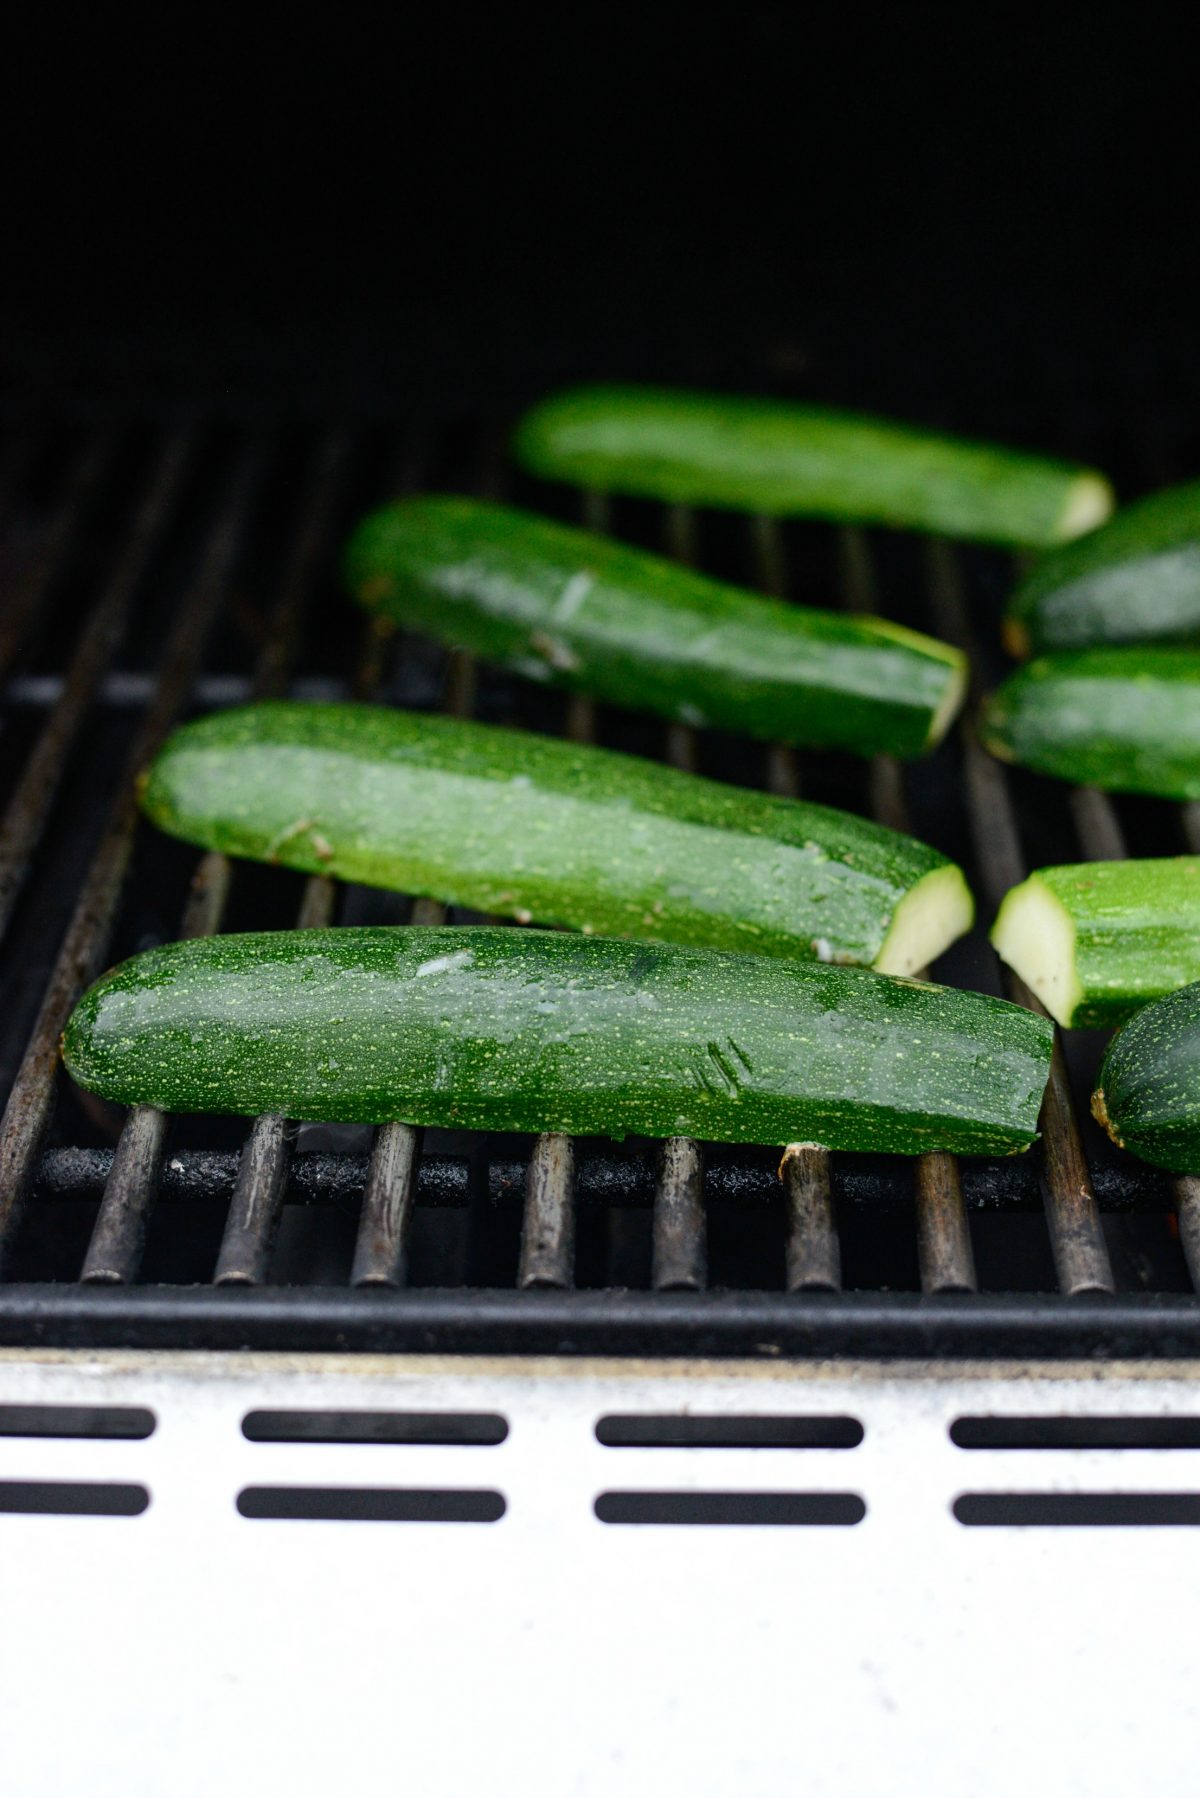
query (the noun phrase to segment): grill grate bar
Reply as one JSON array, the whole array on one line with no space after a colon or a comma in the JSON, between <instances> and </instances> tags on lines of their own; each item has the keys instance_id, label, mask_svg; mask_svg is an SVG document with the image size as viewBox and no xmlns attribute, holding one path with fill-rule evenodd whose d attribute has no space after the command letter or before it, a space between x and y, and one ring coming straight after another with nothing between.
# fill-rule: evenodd
<instances>
[{"instance_id":1,"label":"grill grate bar","mask_svg":"<svg viewBox=\"0 0 1200 1798\"><path fill-rule=\"evenodd\" d=\"M1125 836L1115 809L1108 795L1094 788L1075 788L1070 795L1071 810L1083 853L1088 860L1123 860L1128 854Z\"/></svg>"},{"instance_id":2,"label":"grill grate bar","mask_svg":"<svg viewBox=\"0 0 1200 1798\"><path fill-rule=\"evenodd\" d=\"M422 1133L410 1125L394 1122L383 1126L376 1135L369 1164L351 1274L352 1286L402 1286L407 1274L407 1242L415 1199Z\"/></svg>"},{"instance_id":3,"label":"grill grate bar","mask_svg":"<svg viewBox=\"0 0 1200 1798\"><path fill-rule=\"evenodd\" d=\"M841 1288L841 1249L832 1194L830 1155L822 1148L809 1144L792 1144L785 1151L780 1168L787 1206L787 1232L785 1256L786 1285L789 1292L812 1291L838 1292Z\"/></svg>"},{"instance_id":4,"label":"grill grate bar","mask_svg":"<svg viewBox=\"0 0 1200 1798\"><path fill-rule=\"evenodd\" d=\"M662 1146L652 1221L652 1284L656 1290L702 1291L707 1283L707 1253L705 1220L703 1151L695 1140L672 1136Z\"/></svg>"},{"instance_id":5,"label":"grill grate bar","mask_svg":"<svg viewBox=\"0 0 1200 1798\"><path fill-rule=\"evenodd\" d=\"M916 1158L915 1189L918 1242L918 1259L922 1290L927 1293L975 1292L978 1285L960 1171L956 1158L944 1152L932 1152Z\"/></svg>"},{"instance_id":6,"label":"grill grate bar","mask_svg":"<svg viewBox=\"0 0 1200 1798\"><path fill-rule=\"evenodd\" d=\"M1046 1217L1059 1287L1065 1295L1115 1292L1114 1278L1072 1100L1060 1033L1056 1029L1051 1071L1040 1116L1044 1162ZM1006 891L1023 879L1026 873L1007 776L1001 763L985 755L968 725L964 728L967 786L972 837L984 881L985 896L994 910ZM979 666L968 621L959 560L949 544L934 539L928 549L930 584L943 635L967 651L973 669ZM1040 1003L1024 984L1006 972L1011 998L1045 1015Z\"/></svg>"},{"instance_id":7,"label":"grill grate bar","mask_svg":"<svg viewBox=\"0 0 1200 1798\"><path fill-rule=\"evenodd\" d=\"M87 439L71 466L63 492L51 522L32 561L8 593L0 624L0 682L4 681L30 635L45 614L45 600L66 565L77 536L101 484L110 469L118 445L115 433L103 428Z\"/></svg>"},{"instance_id":8,"label":"grill grate bar","mask_svg":"<svg viewBox=\"0 0 1200 1798\"><path fill-rule=\"evenodd\" d=\"M268 1113L255 1119L243 1152L214 1276L215 1285L254 1285L263 1282L280 1219L295 1139L295 1127L282 1116Z\"/></svg>"},{"instance_id":9,"label":"grill grate bar","mask_svg":"<svg viewBox=\"0 0 1200 1798\"><path fill-rule=\"evenodd\" d=\"M918 1267L924 1292L969 1292L977 1290L977 1277L960 1173L956 1159L942 1151L917 1157L914 1169L914 1192L917 1227ZM851 527L840 533L843 583L849 609L863 614L877 612L877 584L867 532ZM901 765L894 756L880 754L871 758L869 778L873 814L879 823L905 834L911 830ZM920 977L925 977L929 970L919 970Z\"/></svg>"},{"instance_id":10,"label":"grill grate bar","mask_svg":"<svg viewBox=\"0 0 1200 1798\"><path fill-rule=\"evenodd\" d=\"M109 938L133 844L137 818L135 780L155 752L185 700L211 628L226 595L228 576L238 555L247 514L264 465L261 446L254 442L238 459L194 581L184 601L161 664L159 685L125 768L103 836L89 868L77 905L58 953L43 1002L0 1125L0 1256L6 1248L21 1212L35 1158L53 1101L60 1035L79 991L95 974Z\"/></svg>"},{"instance_id":11,"label":"grill grate bar","mask_svg":"<svg viewBox=\"0 0 1200 1798\"><path fill-rule=\"evenodd\" d=\"M168 1120L148 1107L137 1107L126 1120L81 1272L83 1281L114 1284L133 1282L140 1268L150 1213L157 1193ZM266 697L281 690L310 590L315 562L321 552L348 459L349 443L344 434L335 433L324 443L318 455L302 527L281 584L281 590L254 678L255 696ZM221 852L210 851L200 858L181 920L180 937L195 938L214 935L221 928L232 879L231 860ZM242 1266L247 1252L244 1240L240 1240L241 1261L230 1242L230 1267ZM282 1197L286 1189L286 1168L281 1182L268 1180L268 1186ZM262 1168L266 1151L261 1144L253 1168ZM255 1210L243 1199L243 1213Z\"/></svg>"},{"instance_id":12,"label":"grill grate bar","mask_svg":"<svg viewBox=\"0 0 1200 1798\"><path fill-rule=\"evenodd\" d=\"M126 1284L136 1279L142 1261L151 1206L158 1191L169 1119L152 1105L135 1106L123 1124L79 1278L85 1283ZM180 935L184 939L211 935L218 927L230 888L231 868L226 856L212 851L203 857L195 873L182 917Z\"/></svg>"},{"instance_id":13,"label":"grill grate bar","mask_svg":"<svg viewBox=\"0 0 1200 1798\"><path fill-rule=\"evenodd\" d=\"M192 432L185 430L171 434L156 464L124 549L85 626L57 700L45 722L10 801L0 832L0 939L4 935L18 893L46 825L68 757L92 703L99 682L112 659L124 633L135 594L172 517L192 446Z\"/></svg>"},{"instance_id":14,"label":"grill grate bar","mask_svg":"<svg viewBox=\"0 0 1200 1798\"><path fill-rule=\"evenodd\" d=\"M832 1194L829 1154L820 1147L806 1147L798 1164L789 1153L781 1164L787 1219L785 1251L785 1283L788 1290L841 1290L841 1249ZM787 596L787 566L782 534L776 520L758 517L752 524L758 578L765 591L775 598ZM768 748L766 773L769 790L782 797L798 798L801 793L800 762L793 747L774 743Z\"/></svg>"},{"instance_id":15,"label":"grill grate bar","mask_svg":"<svg viewBox=\"0 0 1200 1798\"><path fill-rule=\"evenodd\" d=\"M1194 1288L1200 1292L1200 1175L1183 1175L1175 1181L1174 1188L1181 1243L1190 1279Z\"/></svg>"},{"instance_id":16,"label":"grill grate bar","mask_svg":"<svg viewBox=\"0 0 1200 1798\"><path fill-rule=\"evenodd\" d=\"M569 1137L547 1132L536 1138L527 1172L517 1286L570 1288L574 1282L575 1210L574 1146ZM571 740L585 745L595 743L597 714L594 702L587 695L571 695L567 702L565 729ZM604 533L609 529L611 509L606 495L585 491L580 502L584 527ZM494 478L484 478L484 494L494 493L497 484ZM452 690L452 701L460 695Z\"/></svg>"},{"instance_id":17,"label":"grill grate bar","mask_svg":"<svg viewBox=\"0 0 1200 1798\"><path fill-rule=\"evenodd\" d=\"M695 1140L680 1137L668 1139L660 1152L652 1218L652 1283L657 1290L703 1290L707 1282L707 1223L704 1201L703 1151ZM687 566L694 566L699 557L695 512L684 504L667 507L664 525L664 548L669 556ZM696 772L698 762L696 732L687 724L672 722L667 727L666 746L668 763L685 772Z\"/></svg>"},{"instance_id":18,"label":"grill grate bar","mask_svg":"<svg viewBox=\"0 0 1200 1798\"><path fill-rule=\"evenodd\" d=\"M258 1284L266 1275L287 1189L295 1141L295 1126L274 1113L256 1117L244 1148L237 1183L231 1202L213 1279L216 1284ZM321 928L332 922L336 893L333 883L321 876L313 876L306 882L297 920L297 929Z\"/></svg>"},{"instance_id":19,"label":"grill grate bar","mask_svg":"<svg viewBox=\"0 0 1200 1798\"><path fill-rule=\"evenodd\" d=\"M395 1120L376 1131L369 1160L350 1277L352 1286L401 1287L407 1280L407 1248L419 1176L422 1132ZM356 684L356 697L368 700L377 694L383 678L384 639L372 623L368 625L367 649ZM435 927L446 923L446 907L437 901L421 896L413 901L409 919L417 926ZM461 671L450 675L451 708L473 702L474 682ZM395 487L403 493L419 485L419 468L414 456L407 455L396 471Z\"/></svg>"},{"instance_id":20,"label":"grill grate bar","mask_svg":"<svg viewBox=\"0 0 1200 1798\"><path fill-rule=\"evenodd\" d=\"M140 1105L132 1109L122 1127L80 1275L82 1283L121 1285L136 1279L144 1250L151 1198L159 1186L165 1149L168 1121L166 1115L151 1105Z\"/></svg>"},{"instance_id":21,"label":"grill grate bar","mask_svg":"<svg viewBox=\"0 0 1200 1798\"><path fill-rule=\"evenodd\" d=\"M574 1179L574 1145L570 1136L560 1133L543 1133L536 1138L528 1167L518 1278L518 1286L523 1289L570 1289L574 1284L575 1233Z\"/></svg>"}]
</instances>

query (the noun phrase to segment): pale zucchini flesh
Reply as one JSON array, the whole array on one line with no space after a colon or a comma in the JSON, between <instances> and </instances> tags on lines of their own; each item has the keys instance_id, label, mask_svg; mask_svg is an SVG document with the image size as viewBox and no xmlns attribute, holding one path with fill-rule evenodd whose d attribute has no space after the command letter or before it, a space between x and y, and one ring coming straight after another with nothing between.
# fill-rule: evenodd
<instances>
[{"instance_id":1,"label":"pale zucchini flesh","mask_svg":"<svg viewBox=\"0 0 1200 1798\"><path fill-rule=\"evenodd\" d=\"M1098 1028L1120 1024L1142 1006L1200 978L1200 857L1185 856L1065 865L1039 870L1005 896L992 931L992 942L1001 956L1038 996L1054 1018L1065 1027Z\"/></svg>"}]
</instances>

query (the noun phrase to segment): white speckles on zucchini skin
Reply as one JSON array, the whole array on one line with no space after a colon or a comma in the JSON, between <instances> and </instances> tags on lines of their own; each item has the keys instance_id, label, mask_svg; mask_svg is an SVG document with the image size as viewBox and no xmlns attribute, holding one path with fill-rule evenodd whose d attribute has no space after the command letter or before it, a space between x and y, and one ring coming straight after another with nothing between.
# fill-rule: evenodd
<instances>
[{"instance_id":1,"label":"white speckles on zucchini skin","mask_svg":"<svg viewBox=\"0 0 1200 1798\"><path fill-rule=\"evenodd\" d=\"M1200 650L1127 646L1070 651L1031 661L1011 675L986 702L982 722L982 741L994 755L1053 776L1111 791L1135 792L1185 800L1200 799Z\"/></svg>"},{"instance_id":2,"label":"white speckles on zucchini skin","mask_svg":"<svg viewBox=\"0 0 1200 1798\"><path fill-rule=\"evenodd\" d=\"M1104 1059L1092 1103L1093 1113L1115 1142L1143 1160L1176 1173L1200 1173L1200 984L1191 984L1138 1011L1113 1038Z\"/></svg>"},{"instance_id":3,"label":"white speckles on zucchini skin","mask_svg":"<svg viewBox=\"0 0 1200 1798\"><path fill-rule=\"evenodd\" d=\"M142 789L143 808L160 827L203 847L424 896L515 919L772 955L880 965L890 972L911 973L937 956L971 921L971 901L960 871L935 851L901 834L824 806L747 791L627 756L518 731L377 707L281 701L220 713L185 726L167 742Z\"/></svg>"},{"instance_id":4,"label":"white speckles on zucchini skin","mask_svg":"<svg viewBox=\"0 0 1200 1798\"><path fill-rule=\"evenodd\" d=\"M955 648L884 620L790 605L733 586L627 545L504 506L453 496L424 495L393 503L363 520L354 533L345 559L348 584L360 601L404 625L528 675L671 718L702 719L715 728L772 741L912 757L924 753L946 729L965 689L965 657Z\"/></svg>"},{"instance_id":5,"label":"white speckles on zucchini skin","mask_svg":"<svg viewBox=\"0 0 1200 1798\"><path fill-rule=\"evenodd\" d=\"M135 958L97 982L76 1007L63 1044L66 1063L79 1083L115 1101L181 1111L275 1112L306 1119L532 1131L551 1129L610 1136L687 1134L709 1139L770 1144L817 1140L836 1150L1018 1152L1035 1138L1053 1031L1049 1021L1003 1001L853 969L539 931L397 927L231 936L173 944Z\"/></svg>"}]
</instances>

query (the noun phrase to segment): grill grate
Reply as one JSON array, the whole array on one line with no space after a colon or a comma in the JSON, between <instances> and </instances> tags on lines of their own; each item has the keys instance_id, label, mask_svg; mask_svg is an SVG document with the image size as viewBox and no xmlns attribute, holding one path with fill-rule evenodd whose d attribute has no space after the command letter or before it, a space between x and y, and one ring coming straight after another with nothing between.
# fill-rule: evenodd
<instances>
[{"instance_id":1,"label":"grill grate","mask_svg":"<svg viewBox=\"0 0 1200 1798\"><path fill-rule=\"evenodd\" d=\"M736 743L550 693L410 637L384 637L337 593L337 555L349 519L397 488L457 487L524 500L778 594L898 616L962 644L991 679L995 613L1012 569L999 554L867 533L568 496L508 476L498 429L442 427L395 442L381 425L238 424L203 418L10 433L0 458L0 511L13 570L0 640L8 771L0 788L0 952L8 1001L0 1028L0 1068L8 1095L0 1136L0 1341L135 1344L921 1353L1179 1353L1200 1343L1200 1180L1171 1181L1113 1152L1080 1107L1100 1045L1085 1038L1058 1045L1037 1152L1014 1163L791 1154L779 1177L776 1151L464 1136L391 1125L375 1133L282 1120L168 1119L146 1106L122 1117L59 1079L56 1043L77 993L109 960L173 935L342 921L441 921L444 907L193 854L138 824L134 778L188 708L288 692L360 696L479 715L654 754L677 765L843 804L927 837L968 866L984 921L1032 861L1176 851L1200 843L1200 808L1139 807L1012 773L985 755L969 733L913 768ZM948 954L939 976L1000 991L995 961L980 933Z\"/></svg>"}]
</instances>

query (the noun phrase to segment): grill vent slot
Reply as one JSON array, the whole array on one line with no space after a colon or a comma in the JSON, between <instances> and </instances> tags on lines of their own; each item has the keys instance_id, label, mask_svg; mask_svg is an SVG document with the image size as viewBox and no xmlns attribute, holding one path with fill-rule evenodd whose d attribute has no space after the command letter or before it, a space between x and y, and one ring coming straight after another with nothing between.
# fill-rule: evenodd
<instances>
[{"instance_id":1,"label":"grill vent slot","mask_svg":"<svg viewBox=\"0 0 1200 1798\"><path fill-rule=\"evenodd\" d=\"M237 1510L246 1519L437 1523L492 1523L503 1517L507 1506L501 1493L489 1490L271 1486L248 1486L237 1495Z\"/></svg>"},{"instance_id":2,"label":"grill vent slot","mask_svg":"<svg viewBox=\"0 0 1200 1798\"><path fill-rule=\"evenodd\" d=\"M852 1526L861 1522L867 1511L862 1497L848 1492L788 1492L714 1491L704 1492L627 1490L602 1492L593 1503L596 1517L605 1524L700 1526Z\"/></svg>"},{"instance_id":3,"label":"grill vent slot","mask_svg":"<svg viewBox=\"0 0 1200 1798\"><path fill-rule=\"evenodd\" d=\"M152 1435L156 1427L155 1414L148 1409L137 1407L0 1404L0 1437L18 1437L111 1440L144 1440Z\"/></svg>"},{"instance_id":4,"label":"grill vent slot","mask_svg":"<svg viewBox=\"0 0 1200 1798\"><path fill-rule=\"evenodd\" d=\"M641 1415L611 1414L599 1419L594 1429L598 1441L607 1447L674 1448L717 1448L852 1449L863 1441L864 1429L859 1421L849 1416L691 1415Z\"/></svg>"},{"instance_id":5,"label":"grill vent slot","mask_svg":"<svg viewBox=\"0 0 1200 1798\"><path fill-rule=\"evenodd\" d=\"M1200 1525L1200 1493L1176 1492L1089 1492L1083 1493L971 1492L955 1499L952 1512L959 1523L972 1527L1190 1527Z\"/></svg>"},{"instance_id":6,"label":"grill vent slot","mask_svg":"<svg viewBox=\"0 0 1200 1798\"><path fill-rule=\"evenodd\" d=\"M948 1431L955 1445L966 1450L1088 1450L1092 1449L1137 1450L1200 1449L1200 1417L1136 1416L967 1416L956 1419Z\"/></svg>"},{"instance_id":7,"label":"grill vent slot","mask_svg":"<svg viewBox=\"0 0 1200 1798\"><path fill-rule=\"evenodd\" d=\"M0 1514L25 1514L130 1517L141 1515L150 1505L150 1495L146 1487L136 1484L63 1481L5 1481L0 1481Z\"/></svg>"},{"instance_id":8,"label":"grill vent slot","mask_svg":"<svg viewBox=\"0 0 1200 1798\"><path fill-rule=\"evenodd\" d=\"M496 1446L508 1436L507 1420L495 1413L412 1413L377 1411L256 1410L247 1413L242 1424L243 1435L252 1442Z\"/></svg>"}]
</instances>

